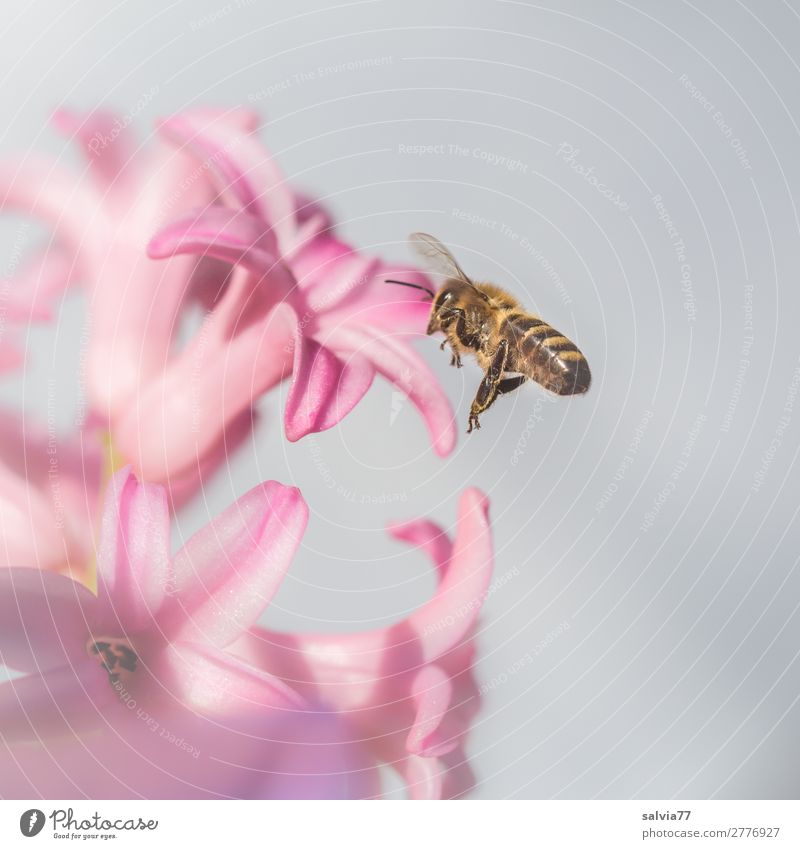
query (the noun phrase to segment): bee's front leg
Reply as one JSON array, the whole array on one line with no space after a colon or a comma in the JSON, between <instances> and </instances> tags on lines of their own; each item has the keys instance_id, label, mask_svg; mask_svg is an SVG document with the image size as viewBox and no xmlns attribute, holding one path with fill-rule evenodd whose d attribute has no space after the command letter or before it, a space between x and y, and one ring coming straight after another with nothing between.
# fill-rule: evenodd
<instances>
[{"instance_id":1,"label":"bee's front leg","mask_svg":"<svg viewBox=\"0 0 800 849\"><path fill-rule=\"evenodd\" d=\"M498 390L508 357L508 340L503 340L498 347L479 387L471 407L468 423L467 434L480 427L479 416L489 408L498 395Z\"/></svg>"}]
</instances>

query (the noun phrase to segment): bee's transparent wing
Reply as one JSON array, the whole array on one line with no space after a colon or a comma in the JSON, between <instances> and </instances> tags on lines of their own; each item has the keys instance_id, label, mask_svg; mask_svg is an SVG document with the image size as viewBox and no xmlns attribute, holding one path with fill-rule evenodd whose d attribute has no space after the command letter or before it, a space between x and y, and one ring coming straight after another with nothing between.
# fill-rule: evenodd
<instances>
[{"instance_id":1,"label":"bee's transparent wing","mask_svg":"<svg viewBox=\"0 0 800 849\"><path fill-rule=\"evenodd\" d=\"M467 276L447 247L434 237L426 233L416 232L409 237L410 242L418 254L427 260L434 269L446 277L460 279L472 286L472 282Z\"/></svg>"}]
</instances>

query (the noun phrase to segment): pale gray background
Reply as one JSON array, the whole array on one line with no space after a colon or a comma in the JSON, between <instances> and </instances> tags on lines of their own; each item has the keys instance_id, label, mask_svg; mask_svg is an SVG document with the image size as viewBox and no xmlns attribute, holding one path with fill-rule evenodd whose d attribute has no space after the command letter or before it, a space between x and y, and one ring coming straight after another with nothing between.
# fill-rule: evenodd
<instances>
[{"instance_id":1,"label":"pale gray background","mask_svg":"<svg viewBox=\"0 0 800 849\"><path fill-rule=\"evenodd\" d=\"M298 484L311 504L312 518L303 549L267 617L272 625L291 629L368 627L397 620L431 593L433 581L423 557L387 540L381 528L388 519L429 514L452 526L459 490L475 484L490 494L500 587L488 598L480 632L479 681L490 688L469 745L481 797L796 797L800 791L798 559L798 402L757 493L752 489L800 363L800 229L795 199L800 183L800 6L783 2L430 2L186 2L85 2L15 4L0 25L0 153L36 148L60 153L65 145L44 123L52 107L111 105L124 114L156 86L156 95L135 121L144 137L157 117L196 103L251 104L269 120L262 134L292 180L329 200L349 240L391 258L408 258L405 234L421 228L453 245L469 272L500 281L580 343L594 370L589 396L552 403L533 385L496 405L476 436L462 433L478 369L452 370L432 339L416 346L437 371L458 413L459 444L449 459L434 456L416 411L380 380L341 427L291 446L280 436L281 392L264 399L262 428L200 505L181 519L176 541L265 477ZM81 305L67 303L58 335L37 330L26 384L6 379L2 397L41 414L49 378L58 377L57 418L66 429L74 417ZM640 529L702 416L707 417L652 527ZM681 264L653 200L659 194L684 244L692 291L681 289ZM652 414L637 453L610 500L598 507L646 414ZM579 150L574 160L620 199L615 205L556 153L563 142ZM746 285L752 285L753 340L748 366L737 383L744 340ZM459 143L468 156L402 154L399 145ZM476 148L522 162L516 173L471 155ZM499 222L493 227L459 220L454 208Z\"/></svg>"}]
</instances>

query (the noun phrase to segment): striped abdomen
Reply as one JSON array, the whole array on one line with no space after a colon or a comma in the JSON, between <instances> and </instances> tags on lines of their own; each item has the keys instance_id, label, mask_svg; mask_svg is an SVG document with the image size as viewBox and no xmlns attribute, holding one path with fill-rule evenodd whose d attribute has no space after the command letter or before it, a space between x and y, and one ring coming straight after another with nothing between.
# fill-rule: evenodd
<instances>
[{"instance_id":1,"label":"striped abdomen","mask_svg":"<svg viewBox=\"0 0 800 849\"><path fill-rule=\"evenodd\" d=\"M587 391L591 381L591 374L586 359L574 343L554 328L536 316L513 312L505 318L501 327L502 335L509 340L511 350L507 370L527 375L547 389L561 395L579 394Z\"/></svg>"}]
</instances>

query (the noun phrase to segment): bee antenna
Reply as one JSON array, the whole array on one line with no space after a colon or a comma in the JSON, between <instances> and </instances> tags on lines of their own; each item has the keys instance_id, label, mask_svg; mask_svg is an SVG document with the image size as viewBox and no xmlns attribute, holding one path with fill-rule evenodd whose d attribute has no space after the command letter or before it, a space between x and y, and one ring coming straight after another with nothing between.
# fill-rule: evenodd
<instances>
[{"instance_id":1,"label":"bee antenna","mask_svg":"<svg viewBox=\"0 0 800 849\"><path fill-rule=\"evenodd\" d=\"M425 292L430 296L432 301L435 297L435 292L428 288L421 285L411 283L392 279L388 279L383 282L388 284L392 284L404 286L421 290Z\"/></svg>"}]
</instances>

